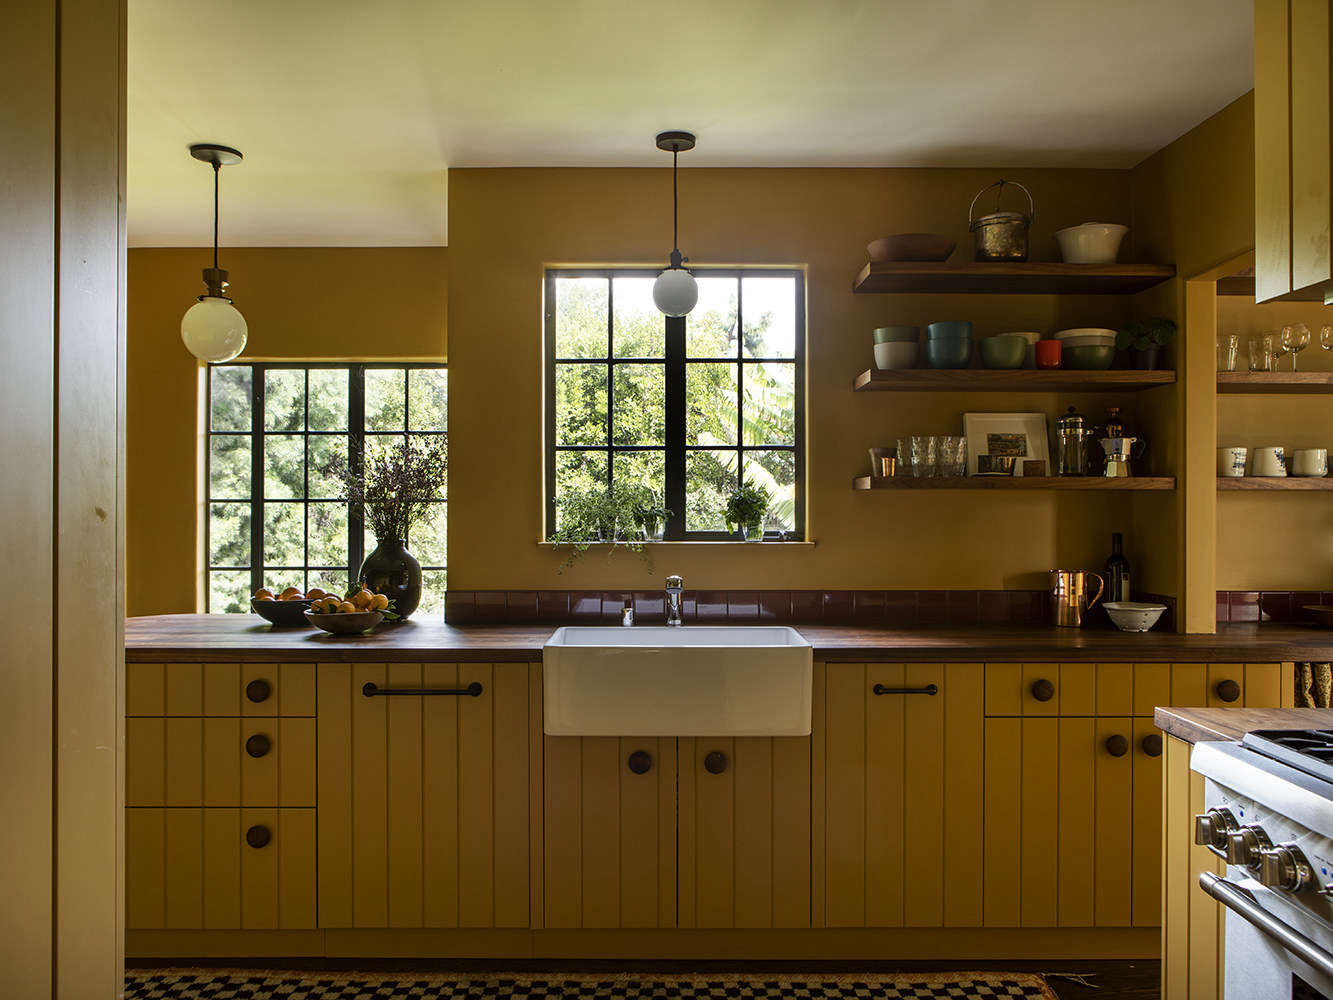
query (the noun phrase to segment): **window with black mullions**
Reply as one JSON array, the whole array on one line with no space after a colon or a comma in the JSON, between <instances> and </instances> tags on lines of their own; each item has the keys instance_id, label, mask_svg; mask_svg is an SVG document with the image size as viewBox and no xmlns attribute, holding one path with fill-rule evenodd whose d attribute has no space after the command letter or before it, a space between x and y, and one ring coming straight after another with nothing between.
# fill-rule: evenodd
<instances>
[{"instance_id":1,"label":"window with black mullions","mask_svg":"<svg viewBox=\"0 0 1333 1000\"><path fill-rule=\"evenodd\" d=\"M208 565L207 610L214 612L249 611L249 595L263 585L276 592L288 586L342 593L376 540L365 531L363 513L348 503L344 483L328 469L349 455L370 455L411 438L447 435L447 370L443 365L329 364L213 365L208 380L209 416L207 475L209 498L206 534ZM443 496L406 542L423 565L423 597L419 615L442 612L446 581L447 502Z\"/></svg>"},{"instance_id":2,"label":"window with black mullions","mask_svg":"<svg viewBox=\"0 0 1333 1000\"><path fill-rule=\"evenodd\" d=\"M725 516L726 498L741 480L766 487L774 498L764 523L767 538L803 539L804 283L797 269L697 269L700 300L688 317L668 319L655 309L650 292L657 272L642 269L548 270L546 277L547 427L547 534L558 527L561 494L598 488L625 477L651 488L673 512L667 526L667 540L729 539Z\"/></svg>"}]
</instances>

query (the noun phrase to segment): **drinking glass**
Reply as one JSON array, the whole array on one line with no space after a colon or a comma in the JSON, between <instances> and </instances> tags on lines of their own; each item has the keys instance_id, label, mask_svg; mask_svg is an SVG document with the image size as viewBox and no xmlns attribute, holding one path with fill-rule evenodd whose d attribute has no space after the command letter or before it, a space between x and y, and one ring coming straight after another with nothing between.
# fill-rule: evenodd
<instances>
[{"instance_id":1,"label":"drinking glass","mask_svg":"<svg viewBox=\"0 0 1333 1000\"><path fill-rule=\"evenodd\" d=\"M1320 345L1323 350L1333 350L1333 326L1322 326L1320 333Z\"/></svg>"},{"instance_id":2,"label":"drinking glass","mask_svg":"<svg viewBox=\"0 0 1333 1000\"><path fill-rule=\"evenodd\" d=\"M937 453L937 439L932 436L912 436L910 440L912 474L914 478L933 478L937 473L938 458Z\"/></svg>"},{"instance_id":3,"label":"drinking glass","mask_svg":"<svg viewBox=\"0 0 1333 1000\"><path fill-rule=\"evenodd\" d=\"M1235 334L1218 337L1218 371L1233 372L1236 368L1240 337Z\"/></svg>"},{"instance_id":4,"label":"drinking glass","mask_svg":"<svg viewBox=\"0 0 1333 1000\"><path fill-rule=\"evenodd\" d=\"M906 477L911 474L912 461L910 447L909 449L910 438L896 440L897 462L897 475Z\"/></svg>"},{"instance_id":5,"label":"drinking glass","mask_svg":"<svg viewBox=\"0 0 1333 1000\"><path fill-rule=\"evenodd\" d=\"M1298 323L1283 329L1283 343L1284 351L1292 354L1292 372L1297 372L1297 356L1309 345L1310 337L1310 331L1304 323Z\"/></svg>"},{"instance_id":6,"label":"drinking glass","mask_svg":"<svg viewBox=\"0 0 1333 1000\"><path fill-rule=\"evenodd\" d=\"M1250 372L1265 372L1272 371L1274 362L1273 345L1273 337L1269 335L1253 336L1249 342L1250 362Z\"/></svg>"},{"instance_id":7,"label":"drinking glass","mask_svg":"<svg viewBox=\"0 0 1333 1000\"><path fill-rule=\"evenodd\" d=\"M951 478L959 478L966 475L967 461L966 440L965 436L949 436L942 439L943 449L940 461L942 475Z\"/></svg>"}]
</instances>

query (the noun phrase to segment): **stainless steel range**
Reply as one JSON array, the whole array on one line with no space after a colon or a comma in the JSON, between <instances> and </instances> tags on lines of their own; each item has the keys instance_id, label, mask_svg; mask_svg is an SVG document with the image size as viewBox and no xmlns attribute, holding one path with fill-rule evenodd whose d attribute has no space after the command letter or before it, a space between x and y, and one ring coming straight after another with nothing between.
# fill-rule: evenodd
<instances>
[{"instance_id":1,"label":"stainless steel range","mask_svg":"<svg viewBox=\"0 0 1333 1000\"><path fill-rule=\"evenodd\" d=\"M1227 908L1225 928L1225 1000L1333 1000L1333 729L1325 730L1272 730L1247 733L1240 742L1197 743L1191 755L1191 769L1206 777L1205 812L1195 817L1195 841L1227 860L1225 878L1208 871L1200 874L1200 887Z\"/></svg>"}]
</instances>

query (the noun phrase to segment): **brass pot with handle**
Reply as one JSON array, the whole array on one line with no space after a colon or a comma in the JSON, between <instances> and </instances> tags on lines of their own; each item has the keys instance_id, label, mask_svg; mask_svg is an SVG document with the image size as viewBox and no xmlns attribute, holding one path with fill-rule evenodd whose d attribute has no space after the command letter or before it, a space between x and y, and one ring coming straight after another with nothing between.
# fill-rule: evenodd
<instances>
[{"instance_id":1,"label":"brass pot with handle","mask_svg":"<svg viewBox=\"0 0 1333 1000\"><path fill-rule=\"evenodd\" d=\"M1104 578L1095 572L1087 571L1051 570L1050 574L1053 623L1061 627L1082 627L1087 612L1102 598L1105 585ZM1095 594L1089 599L1088 577L1096 579L1097 587Z\"/></svg>"},{"instance_id":2,"label":"brass pot with handle","mask_svg":"<svg viewBox=\"0 0 1333 1000\"><path fill-rule=\"evenodd\" d=\"M1020 183L1002 179L988 185L976 194L969 208L969 229L975 236L975 260L979 262L1025 262L1029 255L1029 228L1035 217L1035 204L1028 189ZM1028 199L1028 212L1001 211L1000 200L1006 183L1021 189ZM995 210L991 213L974 218L973 214L978 199L992 187L997 188Z\"/></svg>"}]
</instances>

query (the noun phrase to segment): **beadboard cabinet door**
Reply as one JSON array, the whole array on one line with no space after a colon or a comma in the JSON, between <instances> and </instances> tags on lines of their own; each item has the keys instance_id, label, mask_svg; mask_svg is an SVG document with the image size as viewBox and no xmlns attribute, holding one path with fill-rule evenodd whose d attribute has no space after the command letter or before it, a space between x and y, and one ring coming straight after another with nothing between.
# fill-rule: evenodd
<instances>
[{"instance_id":1,"label":"beadboard cabinet door","mask_svg":"<svg viewBox=\"0 0 1333 1000\"><path fill-rule=\"evenodd\" d=\"M698 738L678 740L679 876L679 926L705 928L799 928L811 925L811 737L739 738Z\"/></svg>"},{"instance_id":2,"label":"beadboard cabinet door","mask_svg":"<svg viewBox=\"0 0 1333 1000\"><path fill-rule=\"evenodd\" d=\"M529 927L530 850L530 787L534 686L527 663L320 664L318 666L317 766L318 785L319 917L321 928ZM479 682L481 695L366 695L362 688L458 690Z\"/></svg>"},{"instance_id":3,"label":"beadboard cabinet door","mask_svg":"<svg viewBox=\"0 0 1333 1000\"><path fill-rule=\"evenodd\" d=\"M985 689L983 664L886 664L827 663L816 677L815 751L817 756L815 815L817 871L815 902L817 927L981 926L982 857L976 846L977 832L983 829L983 775L987 775L983 739Z\"/></svg>"},{"instance_id":4,"label":"beadboard cabinet door","mask_svg":"<svg viewBox=\"0 0 1333 1000\"><path fill-rule=\"evenodd\" d=\"M543 915L546 928L668 928L676 926L677 887L676 882L676 739L672 738L630 737L549 737L544 737L544 867Z\"/></svg>"}]
</instances>

